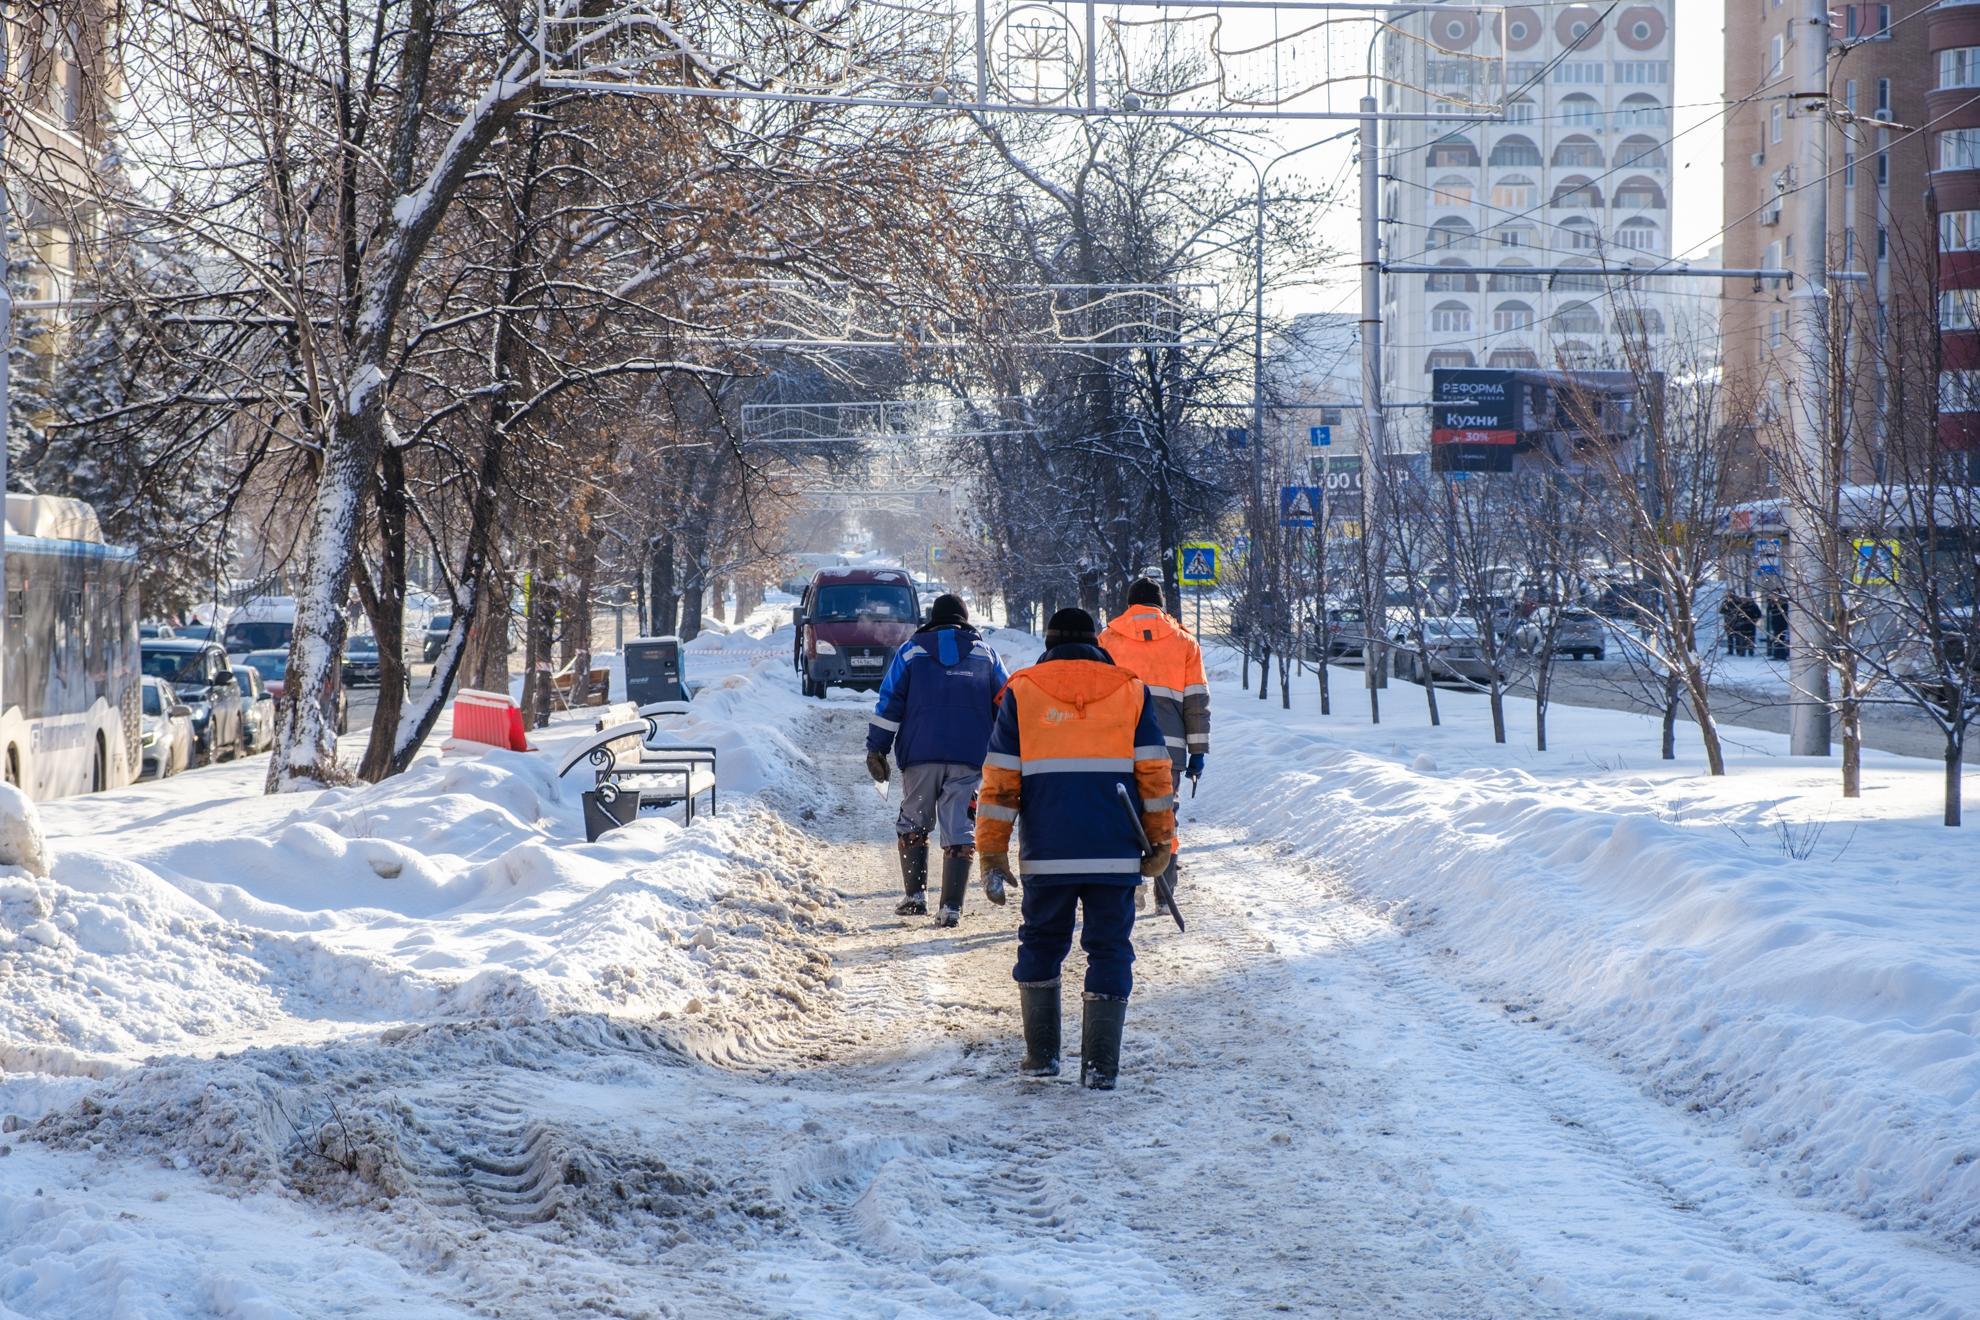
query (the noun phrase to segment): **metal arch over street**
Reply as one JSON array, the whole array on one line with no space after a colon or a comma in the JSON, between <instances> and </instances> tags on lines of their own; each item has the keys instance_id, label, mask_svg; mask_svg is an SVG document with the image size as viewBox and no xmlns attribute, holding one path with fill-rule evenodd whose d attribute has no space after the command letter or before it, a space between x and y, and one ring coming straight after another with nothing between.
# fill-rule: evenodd
<instances>
[{"instance_id":1,"label":"metal arch over street","mask_svg":"<svg viewBox=\"0 0 1980 1320\"><path fill-rule=\"evenodd\" d=\"M1449 104L1429 112L1387 112L1386 119L1498 118L1505 98L1504 42L1489 42L1492 54L1438 44L1419 30L1389 20L1424 13L1426 5L1332 0L826 0L798 11L761 0L712 0L686 14L650 0L628 0L587 16L576 0L539 0L537 39L545 86L627 93L999 114L1138 115L1175 119L1359 119L1358 99L1373 78L1365 54L1373 37L1387 30L1424 47L1428 57L1466 70L1438 94ZM1196 57L1202 71L1185 84L1162 83L1149 73L1151 52L1164 48ZM1437 14L1471 15L1480 29L1500 29L1503 6L1439 4Z\"/></svg>"}]
</instances>

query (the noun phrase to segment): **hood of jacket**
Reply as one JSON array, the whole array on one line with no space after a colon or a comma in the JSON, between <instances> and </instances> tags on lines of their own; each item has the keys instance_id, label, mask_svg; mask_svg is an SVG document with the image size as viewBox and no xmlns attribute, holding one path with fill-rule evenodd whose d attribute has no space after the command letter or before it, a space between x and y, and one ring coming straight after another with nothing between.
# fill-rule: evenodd
<instances>
[{"instance_id":1,"label":"hood of jacket","mask_svg":"<svg viewBox=\"0 0 1980 1320\"><path fill-rule=\"evenodd\" d=\"M1136 605L1128 608L1108 623L1102 637L1103 646L1106 633L1118 632L1136 637L1145 632L1152 634L1151 640L1160 640L1175 636L1184 631L1173 615L1156 606Z\"/></svg>"},{"instance_id":2,"label":"hood of jacket","mask_svg":"<svg viewBox=\"0 0 1980 1320\"><path fill-rule=\"evenodd\" d=\"M1115 665L1109 656L1097 646L1084 643L1069 643L1047 650L1036 664L1020 672L1056 701L1077 705L1113 694L1117 690L1136 681L1133 675Z\"/></svg>"}]
</instances>

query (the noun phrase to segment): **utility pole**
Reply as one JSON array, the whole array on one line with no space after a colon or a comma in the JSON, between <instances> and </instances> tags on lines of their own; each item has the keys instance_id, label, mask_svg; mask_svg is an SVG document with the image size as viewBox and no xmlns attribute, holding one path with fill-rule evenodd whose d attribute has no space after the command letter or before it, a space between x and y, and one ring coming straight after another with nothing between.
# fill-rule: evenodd
<instances>
[{"instance_id":1,"label":"utility pole","mask_svg":"<svg viewBox=\"0 0 1980 1320\"><path fill-rule=\"evenodd\" d=\"M6 653L7 603L10 594L6 585L6 526L4 504L9 479L7 436L10 432L11 410L9 366L13 332L12 320L13 306L8 280L10 215L5 180L8 147L7 112L0 109L0 711L4 711L6 699L4 657Z\"/></svg>"},{"instance_id":2,"label":"utility pole","mask_svg":"<svg viewBox=\"0 0 1980 1320\"><path fill-rule=\"evenodd\" d=\"M1794 25L1795 69L1790 101L1798 137L1794 166L1801 210L1796 231L1796 285L1791 297L1796 350L1801 355L1797 395L1790 413L1794 438L1788 460L1792 483L1787 508L1789 588L1789 674L1792 704L1791 755L1828 756L1831 746L1830 684L1825 655L1829 622L1824 610L1836 530L1822 512L1833 506L1836 480L1826 439L1828 372L1828 61L1830 29L1827 0L1802 0L1802 10Z\"/></svg>"},{"instance_id":3,"label":"utility pole","mask_svg":"<svg viewBox=\"0 0 1980 1320\"><path fill-rule=\"evenodd\" d=\"M1371 95L1361 99L1358 138L1361 214L1361 306L1359 336L1364 441L1362 463L1361 538L1364 567L1364 682L1370 691L1371 713L1379 720L1379 698L1374 690L1386 686L1387 669L1384 555L1381 537L1381 501L1387 489L1385 418L1382 396L1382 328L1378 131L1377 100Z\"/></svg>"}]
</instances>

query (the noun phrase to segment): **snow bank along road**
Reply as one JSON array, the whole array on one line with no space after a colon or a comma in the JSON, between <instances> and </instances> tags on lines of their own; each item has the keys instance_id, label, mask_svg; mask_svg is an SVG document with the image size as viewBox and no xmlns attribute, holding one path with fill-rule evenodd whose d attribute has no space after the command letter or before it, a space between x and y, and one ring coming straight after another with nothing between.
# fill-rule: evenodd
<instances>
[{"instance_id":1,"label":"snow bank along road","mask_svg":"<svg viewBox=\"0 0 1980 1320\"><path fill-rule=\"evenodd\" d=\"M551 784L541 756L420 767L401 782L304 801L172 799L168 787L49 810L56 874L0 885L0 1315L753 1315L1954 1316L1980 1313L1971 1201L1950 1210L1854 1202L1827 1181L1783 1174L1775 1146L1743 1130L1740 1100L1684 1104L1640 1052L1578 1026L1570 997L1512 997L1454 905L1376 902L1385 879L1334 867L1284 824L1288 722L1223 692L1222 750L1185 820L1187 935L1145 922L1120 1093L1017 1082L1012 910L987 909L976 891L958 931L896 918L890 811L863 781L864 702L802 703L775 658L713 684L684 734L720 744L736 805L688 830L648 821L584 846L572 786ZM1975 1143L1927 1187L1956 1201ZM1886 1094L1909 1126L1934 1123L1891 1083Z\"/></svg>"}]
</instances>

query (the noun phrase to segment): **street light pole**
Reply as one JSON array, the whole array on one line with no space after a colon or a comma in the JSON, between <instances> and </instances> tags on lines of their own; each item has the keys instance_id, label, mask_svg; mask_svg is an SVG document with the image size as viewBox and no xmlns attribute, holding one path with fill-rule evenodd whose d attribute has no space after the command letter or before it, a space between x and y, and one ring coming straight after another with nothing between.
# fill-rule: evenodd
<instances>
[{"instance_id":1,"label":"street light pole","mask_svg":"<svg viewBox=\"0 0 1980 1320\"><path fill-rule=\"evenodd\" d=\"M10 214L4 176L8 152L7 113L0 109L0 712L5 710L5 666L8 602L11 594L6 585L6 521L4 515L4 501L9 479L7 435L10 431L11 405L9 368L13 335L12 317L13 304L7 278L9 259L8 233Z\"/></svg>"},{"instance_id":2,"label":"street light pole","mask_svg":"<svg viewBox=\"0 0 1980 1320\"><path fill-rule=\"evenodd\" d=\"M1371 718L1379 722L1379 689L1386 686L1387 658L1383 643L1386 633L1385 563L1381 534L1381 497L1386 488L1386 441L1382 386L1382 333L1378 133L1377 102L1373 96L1362 97L1358 136L1361 207L1361 308L1359 326L1364 443L1362 461L1361 539L1364 583L1364 682L1369 692Z\"/></svg>"},{"instance_id":3,"label":"street light pole","mask_svg":"<svg viewBox=\"0 0 1980 1320\"><path fill-rule=\"evenodd\" d=\"M1828 625L1822 605L1836 531L1823 512L1833 506L1836 480L1826 436L1829 378L1827 91L1830 25L1827 0L1805 0L1793 38L1797 64L1791 101L1798 123L1798 148L1795 165L1801 205L1796 235L1798 278L1791 298L1801 359L1797 394L1792 413L1794 451L1788 465L1797 488L1787 502L1791 604L1788 634L1792 717L1790 753L1799 756L1828 756L1831 736L1829 671L1825 659Z\"/></svg>"}]
</instances>

